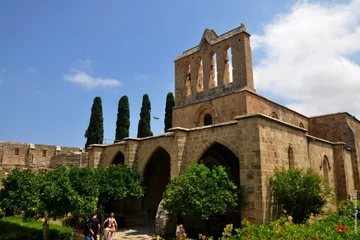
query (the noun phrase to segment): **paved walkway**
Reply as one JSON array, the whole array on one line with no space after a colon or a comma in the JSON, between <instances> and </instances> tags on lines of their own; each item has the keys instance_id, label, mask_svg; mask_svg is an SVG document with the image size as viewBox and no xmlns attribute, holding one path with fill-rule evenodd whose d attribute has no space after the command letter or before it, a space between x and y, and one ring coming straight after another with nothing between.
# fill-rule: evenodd
<instances>
[{"instance_id":1,"label":"paved walkway","mask_svg":"<svg viewBox=\"0 0 360 240\"><path fill-rule=\"evenodd\" d=\"M116 232L112 239L113 240L122 240L135 239L140 240L145 239L143 240L151 239L153 239L152 238L154 231L154 227L152 226L138 226L140 227L133 228L121 229Z\"/></svg>"}]
</instances>

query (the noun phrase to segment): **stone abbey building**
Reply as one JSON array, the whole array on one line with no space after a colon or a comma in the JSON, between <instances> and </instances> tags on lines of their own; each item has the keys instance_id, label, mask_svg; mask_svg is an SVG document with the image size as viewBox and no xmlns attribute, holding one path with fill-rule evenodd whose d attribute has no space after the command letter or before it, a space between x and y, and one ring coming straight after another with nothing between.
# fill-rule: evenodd
<instances>
[{"instance_id":1,"label":"stone abbey building","mask_svg":"<svg viewBox=\"0 0 360 240\"><path fill-rule=\"evenodd\" d=\"M270 100L256 93L254 86L250 40L250 35L242 23L241 26L221 35L217 35L213 30L206 29L198 46L185 51L175 59L175 106L173 110L173 128L161 135L143 138L127 138L118 143L106 145L91 145L86 153L72 148L57 152L55 146L51 147L51 158L46 161L48 165L54 166L59 163L68 163L94 167L106 167L113 163L121 163L138 168L142 173L147 192L143 200L128 199L114 206L119 211L145 212L150 219L154 219L165 188L170 179L182 173L194 162L203 161L207 164L219 164L229 167L231 178L245 188L247 205L240 214L255 223L265 223L272 219L273 214L267 180L276 167L295 168L311 168L323 176L332 188L338 200L349 199L360 186L359 176L360 122L356 118L345 112L313 117L308 117ZM45 147L25 145L24 149L13 143L0 143L0 160L3 171L14 164L24 167L32 165L36 167L39 161L46 157L42 155ZM31 157L31 152L37 152L37 158ZM20 152L23 159L15 158Z\"/></svg>"}]
</instances>

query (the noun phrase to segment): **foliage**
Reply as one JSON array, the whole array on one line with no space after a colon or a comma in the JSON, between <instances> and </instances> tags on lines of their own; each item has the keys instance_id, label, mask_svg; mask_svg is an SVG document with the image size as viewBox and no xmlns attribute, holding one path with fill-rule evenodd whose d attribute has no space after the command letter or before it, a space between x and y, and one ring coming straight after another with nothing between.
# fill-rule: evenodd
<instances>
[{"instance_id":1,"label":"foliage","mask_svg":"<svg viewBox=\"0 0 360 240\"><path fill-rule=\"evenodd\" d=\"M326 201L330 194L329 188L325 185L325 181L311 169L309 169L305 172L301 169L292 169L288 170L284 169L276 169L274 175L270 179L270 186L275 198L275 203L280 205L286 212L286 214L292 216L294 223L300 223L304 222L309 218L311 214L315 215L320 213L323 206L325 205Z\"/></svg>"},{"instance_id":2,"label":"foliage","mask_svg":"<svg viewBox=\"0 0 360 240\"><path fill-rule=\"evenodd\" d=\"M41 182L40 185L40 192L39 196L34 196L34 198L39 198L39 205L37 211L37 215L47 218L51 218L56 219L64 216L70 212L74 210L77 204L73 204L79 199L76 192L72 189L72 185L69 178L69 173L65 167L60 166L53 170L47 170L41 171L39 177Z\"/></svg>"},{"instance_id":3,"label":"foliage","mask_svg":"<svg viewBox=\"0 0 360 240\"><path fill-rule=\"evenodd\" d=\"M6 178L2 180L3 188L0 192L0 207L13 214L17 214L24 213L25 218L37 216L45 218L43 227L44 235L48 236L48 225L50 218L55 219L64 217L71 213L81 219L87 214L93 212L97 206L102 206L111 198L119 200L127 196L143 197L144 190L141 184L141 175L137 169L133 168L129 168L123 165L113 165L108 168L103 168L97 169L73 167L68 169L63 166L59 166L54 170L43 170L37 175L30 170L21 171L18 169L13 170Z\"/></svg>"},{"instance_id":4,"label":"foliage","mask_svg":"<svg viewBox=\"0 0 360 240\"><path fill-rule=\"evenodd\" d=\"M39 186L40 182L34 172L28 169L23 171L16 168L9 174L6 178L2 179L2 183L3 187L0 191L0 208L5 210L6 215L10 215L19 214L25 210L29 212L34 212L38 204L38 199L35 197L39 195Z\"/></svg>"},{"instance_id":5,"label":"foliage","mask_svg":"<svg viewBox=\"0 0 360 240\"><path fill-rule=\"evenodd\" d=\"M358 210L357 211L357 218L360 219L360 210L359 212L360 205L360 200L357 200L357 208L355 209L355 206L354 201L340 201L338 204L338 211L339 215L341 215L349 217L355 217L355 210Z\"/></svg>"},{"instance_id":6,"label":"foliage","mask_svg":"<svg viewBox=\"0 0 360 240\"><path fill-rule=\"evenodd\" d=\"M72 189L74 190L76 194L74 197L72 205L73 205L73 214L77 215L81 215L93 212L96 208L98 200L98 197L100 193L99 179L96 169L91 168L87 167L83 168L75 167L71 167L69 170L69 178L71 185Z\"/></svg>"},{"instance_id":7,"label":"foliage","mask_svg":"<svg viewBox=\"0 0 360 240\"><path fill-rule=\"evenodd\" d=\"M34 174L31 170L27 170L21 171L15 168L3 181L4 187L1 191L1 207L14 214L24 213L25 218L36 216L44 217L44 236L48 235L48 225L50 218L55 219L66 216L69 212L83 213L95 209L97 201L97 194L99 190L92 191L92 182L90 182L91 174L94 170L86 168L82 169L78 169L74 168L69 171L64 166L60 166L53 170L41 170L38 175Z\"/></svg>"},{"instance_id":8,"label":"foliage","mask_svg":"<svg viewBox=\"0 0 360 240\"><path fill-rule=\"evenodd\" d=\"M128 97L126 96L122 96L119 101L118 105L118 109L116 127L115 142L121 141L123 139L127 137L129 137L130 117L130 113Z\"/></svg>"},{"instance_id":9,"label":"foliage","mask_svg":"<svg viewBox=\"0 0 360 240\"><path fill-rule=\"evenodd\" d=\"M165 132L172 127L172 109L175 105L175 103L174 96L172 92L170 92L167 94L166 101L165 113L164 126L165 124L164 132Z\"/></svg>"},{"instance_id":10,"label":"foliage","mask_svg":"<svg viewBox=\"0 0 360 240\"><path fill-rule=\"evenodd\" d=\"M354 232L354 220L346 216L335 214L331 214L325 219L312 223L308 221L302 224L294 224L290 222L285 218L281 218L266 225L257 225L249 223L246 219L242 222L242 228L229 232L230 225L226 227L228 233L225 238L223 233L223 239L262 239L310 239L318 240L347 239L358 239Z\"/></svg>"},{"instance_id":11,"label":"foliage","mask_svg":"<svg viewBox=\"0 0 360 240\"><path fill-rule=\"evenodd\" d=\"M144 94L143 97L141 110L140 114L140 118L138 126L138 132L137 137L139 138L151 136L153 135L151 131L150 121L151 119L151 104L149 98L147 94Z\"/></svg>"},{"instance_id":12,"label":"foliage","mask_svg":"<svg viewBox=\"0 0 360 240\"><path fill-rule=\"evenodd\" d=\"M105 202L112 198L116 200L120 200L127 196L132 196L140 198L144 196L144 189L142 185L141 186L142 181L140 172L134 168L130 168L126 166L121 164L111 165L107 168L100 168L96 169L99 177L99 187L100 193L99 202L100 204Z\"/></svg>"},{"instance_id":13,"label":"foliage","mask_svg":"<svg viewBox=\"0 0 360 240\"><path fill-rule=\"evenodd\" d=\"M100 97L95 97L92 107L91 111L91 115L89 125L85 133L85 136L87 139L85 146L85 148L92 144L102 144L103 142L104 131L103 122L103 120L102 101Z\"/></svg>"},{"instance_id":14,"label":"foliage","mask_svg":"<svg viewBox=\"0 0 360 240\"><path fill-rule=\"evenodd\" d=\"M34 240L43 240L42 229L42 222L38 221L31 220L24 222L21 217L6 217L1 219L0 220L0 239L6 240L25 240L29 239ZM73 240L73 232L71 228L62 226L61 225L51 224L49 228L49 235L50 239L55 240Z\"/></svg>"},{"instance_id":15,"label":"foliage","mask_svg":"<svg viewBox=\"0 0 360 240\"><path fill-rule=\"evenodd\" d=\"M220 166L214 166L211 170L203 164L197 164L195 163L183 174L171 180L167 187L163 197L164 199L164 206L171 215L191 216L203 220L207 220L212 216L219 214L223 214L230 209L240 209L242 201L242 195L239 187L236 186L230 179L224 167Z\"/></svg>"}]
</instances>

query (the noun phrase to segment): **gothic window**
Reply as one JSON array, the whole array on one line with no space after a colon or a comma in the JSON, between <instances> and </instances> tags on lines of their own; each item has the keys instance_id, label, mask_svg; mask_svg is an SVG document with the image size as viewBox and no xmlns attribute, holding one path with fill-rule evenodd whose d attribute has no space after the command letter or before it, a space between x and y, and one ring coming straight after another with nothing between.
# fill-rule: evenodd
<instances>
[{"instance_id":1,"label":"gothic window","mask_svg":"<svg viewBox=\"0 0 360 240\"><path fill-rule=\"evenodd\" d=\"M226 44L224 50L224 77L223 81L224 85L228 84L233 81L233 77L232 70L233 69L232 65L232 61L231 49L230 45Z\"/></svg>"},{"instance_id":2,"label":"gothic window","mask_svg":"<svg viewBox=\"0 0 360 240\"><path fill-rule=\"evenodd\" d=\"M191 65L189 61L188 60L185 64L185 86L186 96L190 96L191 94Z\"/></svg>"},{"instance_id":3,"label":"gothic window","mask_svg":"<svg viewBox=\"0 0 360 240\"><path fill-rule=\"evenodd\" d=\"M15 155L19 155L19 150L20 149L16 148L14 153Z\"/></svg>"},{"instance_id":4,"label":"gothic window","mask_svg":"<svg viewBox=\"0 0 360 240\"><path fill-rule=\"evenodd\" d=\"M211 125L212 125L212 118L211 114L206 114L204 117L204 126Z\"/></svg>"},{"instance_id":5,"label":"gothic window","mask_svg":"<svg viewBox=\"0 0 360 240\"><path fill-rule=\"evenodd\" d=\"M305 128L302 122L300 122L299 125L301 128Z\"/></svg>"},{"instance_id":6,"label":"gothic window","mask_svg":"<svg viewBox=\"0 0 360 240\"><path fill-rule=\"evenodd\" d=\"M291 147L291 143L288 149L288 157L289 165L289 169L293 169L295 168L294 155L294 151L292 145Z\"/></svg>"},{"instance_id":7,"label":"gothic window","mask_svg":"<svg viewBox=\"0 0 360 240\"><path fill-rule=\"evenodd\" d=\"M199 92L203 91L203 61L201 57L198 57L196 61L197 67L197 74L196 78L197 84L197 92Z\"/></svg>"},{"instance_id":8,"label":"gothic window","mask_svg":"<svg viewBox=\"0 0 360 240\"><path fill-rule=\"evenodd\" d=\"M273 118L278 119L278 117L276 113L274 112L273 112L269 115Z\"/></svg>"},{"instance_id":9,"label":"gothic window","mask_svg":"<svg viewBox=\"0 0 360 240\"><path fill-rule=\"evenodd\" d=\"M47 153L47 150L43 150L42 153L42 157L46 157Z\"/></svg>"},{"instance_id":10,"label":"gothic window","mask_svg":"<svg viewBox=\"0 0 360 240\"><path fill-rule=\"evenodd\" d=\"M217 69L216 58L216 54L215 52L211 52L210 57L210 74L209 85L209 89L214 88L217 86Z\"/></svg>"},{"instance_id":11,"label":"gothic window","mask_svg":"<svg viewBox=\"0 0 360 240\"><path fill-rule=\"evenodd\" d=\"M326 184L329 185L329 170L330 168L328 159L326 155L325 155L323 159L322 166L323 173Z\"/></svg>"}]
</instances>

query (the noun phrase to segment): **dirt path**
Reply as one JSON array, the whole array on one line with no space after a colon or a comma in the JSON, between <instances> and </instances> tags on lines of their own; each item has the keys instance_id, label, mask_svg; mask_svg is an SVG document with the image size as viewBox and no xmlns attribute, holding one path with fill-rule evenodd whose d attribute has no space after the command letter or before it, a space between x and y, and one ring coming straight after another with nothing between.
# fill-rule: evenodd
<instances>
[{"instance_id":1,"label":"dirt path","mask_svg":"<svg viewBox=\"0 0 360 240\"><path fill-rule=\"evenodd\" d=\"M141 227L122 229L118 230L115 234L112 239L115 240L126 240L135 239L139 240L143 239L145 240L149 239L153 239L152 238L154 231L153 226L141 226Z\"/></svg>"}]
</instances>

